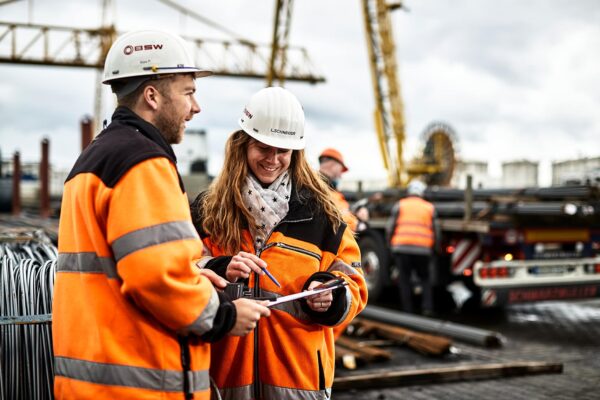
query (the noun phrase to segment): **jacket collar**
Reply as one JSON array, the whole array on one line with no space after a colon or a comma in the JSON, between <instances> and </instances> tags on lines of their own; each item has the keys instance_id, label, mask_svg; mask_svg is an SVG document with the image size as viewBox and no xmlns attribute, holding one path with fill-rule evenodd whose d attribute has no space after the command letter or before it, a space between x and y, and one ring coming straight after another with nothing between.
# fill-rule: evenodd
<instances>
[{"instance_id":1,"label":"jacket collar","mask_svg":"<svg viewBox=\"0 0 600 400\"><path fill-rule=\"evenodd\" d=\"M149 139L160 146L166 152L169 159L176 164L177 160L173 149L166 140L158 129L153 125L140 117L127 107L118 106L112 116L112 121L132 127Z\"/></svg>"},{"instance_id":2,"label":"jacket collar","mask_svg":"<svg viewBox=\"0 0 600 400\"><path fill-rule=\"evenodd\" d=\"M288 213L282 222L291 222L299 220L312 219L317 207L312 194L306 189L298 190L294 181L292 185L291 197L289 203L289 209Z\"/></svg>"}]
</instances>

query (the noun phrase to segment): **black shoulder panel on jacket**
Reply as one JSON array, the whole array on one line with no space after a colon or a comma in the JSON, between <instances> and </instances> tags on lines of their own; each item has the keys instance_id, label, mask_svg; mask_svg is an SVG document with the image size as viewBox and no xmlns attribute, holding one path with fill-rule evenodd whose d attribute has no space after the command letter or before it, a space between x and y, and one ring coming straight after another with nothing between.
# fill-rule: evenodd
<instances>
[{"instance_id":1,"label":"black shoulder panel on jacket","mask_svg":"<svg viewBox=\"0 0 600 400\"><path fill-rule=\"evenodd\" d=\"M135 165L150 158L161 157L170 158L165 151L156 143L146 137L132 127L113 121L109 127L96 137L78 158L66 181L70 180L80 173L92 173L101 179L107 187L114 187L123 175ZM183 185L180 177L180 185L183 191Z\"/></svg>"},{"instance_id":2,"label":"black shoulder panel on jacket","mask_svg":"<svg viewBox=\"0 0 600 400\"><path fill-rule=\"evenodd\" d=\"M289 214L285 219L288 223L280 224L275 230L283 234L288 237L304 241L316 245L323 251L334 253L338 251L346 225L343 221L335 234L331 225L323 212L318 210L313 210L312 218L308 220L300 220L294 221Z\"/></svg>"}]
</instances>

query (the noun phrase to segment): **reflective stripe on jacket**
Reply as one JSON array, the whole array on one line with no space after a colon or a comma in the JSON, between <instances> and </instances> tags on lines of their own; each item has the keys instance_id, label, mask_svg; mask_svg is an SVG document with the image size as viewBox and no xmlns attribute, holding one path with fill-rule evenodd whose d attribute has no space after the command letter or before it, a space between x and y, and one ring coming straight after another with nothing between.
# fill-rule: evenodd
<instances>
[{"instance_id":1,"label":"reflective stripe on jacket","mask_svg":"<svg viewBox=\"0 0 600 400\"><path fill-rule=\"evenodd\" d=\"M255 275L248 280L255 295L277 297L302 291L310 277L318 274L339 276L348 282L348 286L335 294L334 302L339 308L332 307L330 316L322 312L323 318L318 321L318 315L299 301L284 303L271 308L271 316L260 320L256 329L245 337L228 337L212 346L211 374L225 399L248 400L258 398L262 400L311 399L328 399L331 394L335 365L333 326L350 321L365 307L367 299L367 289L360 265L360 251L351 231L343 223L336 235L322 212L313 211L308 200L301 202L299 198L307 199L306 193L299 197L293 188L288 215L276 227L258 254L267 264L269 270L282 285L279 289L268 277ZM209 237L202 233L203 241L214 258L206 263L207 268L225 258L224 266L228 263L228 259ZM250 235L246 229L244 251L255 253ZM201 231L201 210L194 217L195 226Z\"/></svg>"},{"instance_id":2,"label":"reflective stripe on jacket","mask_svg":"<svg viewBox=\"0 0 600 400\"><path fill-rule=\"evenodd\" d=\"M392 252L403 252L415 254L430 254L434 244L434 231L433 226L434 208L431 203L417 196L410 196L399 201L397 215L390 240Z\"/></svg>"},{"instance_id":3,"label":"reflective stripe on jacket","mask_svg":"<svg viewBox=\"0 0 600 400\"><path fill-rule=\"evenodd\" d=\"M127 110L119 108L113 117L113 123L88 146L75 165L65 184L59 231L59 254L53 301L53 342L55 358L55 399L157 399L183 399L184 386L197 399L210 399L208 370L210 358L210 346L197 340L180 339L189 334L201 335L210 330L219 304L218 297L210 282L199 274L192 261L201 257L202 244L191 222L188 203L174 163L174 157L156 129ZM188 371L182 366L183 353L189 353Z\"/></svg>"}]
</instances>

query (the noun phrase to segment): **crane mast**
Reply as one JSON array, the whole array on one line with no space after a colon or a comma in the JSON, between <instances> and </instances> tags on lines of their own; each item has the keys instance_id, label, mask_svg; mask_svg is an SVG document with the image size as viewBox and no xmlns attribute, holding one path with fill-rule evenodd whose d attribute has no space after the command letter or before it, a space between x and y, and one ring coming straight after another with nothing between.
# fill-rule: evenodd
<instances>
[{"instance_id":1,"label":"crane mast","mask_svg":"<svg viewBox=\"0 0 600 400\"><path fill-rule=\"evenodd\" d=\"M405 183L404 168L402 155L405 136L405 129L402 100L397 72L396 56L391 21L391 11L402 7L402 2L388 3L384 0L362 0L362 5L371 76L375 97L375 107L374 116L376 131L385 168L388 172L388 179L391 186L396 187Z\"/></svg>"}]
</instances>

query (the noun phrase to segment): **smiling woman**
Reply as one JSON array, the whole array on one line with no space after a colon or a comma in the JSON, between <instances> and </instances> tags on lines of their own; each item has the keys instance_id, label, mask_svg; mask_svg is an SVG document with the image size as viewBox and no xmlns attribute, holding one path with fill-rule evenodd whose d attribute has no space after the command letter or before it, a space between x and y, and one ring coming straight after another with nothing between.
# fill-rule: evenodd
<instances>
[{"instance_id":1,"label":"smiling woman","mask_svg":"<svg viewBox=\"0 0 600 400\"><path fill-rule=\"evenodd\" d=\"M249 167L257 179L264 185L271 184L283 172L288 169L291 161L292 150L288 149L282 149L264 144L252 138L248 145L247 158Z\"/></svg>"},{"instance_id":2,"label":"smiling woman","mask_svg":"<svg viewBox=\"0 0 600 400\"><path fill-rule=\"evenodd\" d=\"M342 279L348 286L313 295L307 298L273 306L271 316L250 327L251 333L243 338L226 338L215 344L211 352L211 373L224 398L247 399L265 399L330 398L334 364L334 339L332 326L350 322L366 304L367 290L360 266L360 254L353 234L342 221L327 186L307 162L304 155L304 111L295 96L283 88L271 87L257 92L246 106L238 123L242 129L233 133L227 142L223 169L207 192L200 195L192 205L193 221L204 243L205 251L201 266L214 271L232 283L241 281L253 298L276 298L311 289L333 278Z\"/></svg>"}]
</instances>

